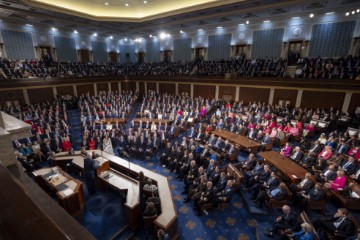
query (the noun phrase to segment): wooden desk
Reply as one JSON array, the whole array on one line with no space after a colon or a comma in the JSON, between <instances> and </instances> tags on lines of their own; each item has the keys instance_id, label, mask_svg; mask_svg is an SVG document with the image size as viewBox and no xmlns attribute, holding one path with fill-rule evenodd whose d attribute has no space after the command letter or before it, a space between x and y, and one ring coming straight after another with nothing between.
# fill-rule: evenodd
<instances>
[{"instance_id":1,"label":"wooden desk","mask_svg":"<svg viewBox=\"0 0 360 240\"><path fill-rule=\"evenodd\" d=\"M101 165L105 170L101 172L107 171L107 164L111 165L109 172L114 175L108 179L108 184L117 189L128 189L126 211L128 222L133 224L132 227L135 227L141 221L136 219L142 215L137 214L137 210L136 201L131 196L129 199L129 194L133 194L133 189L137 189L138 192L140 187L138 182L129 184L129 177L121 173L130 173L131 177L136 178L141 170L146 177L150 178L157 182L158 190L161 201L161 213L154 222L157 227L165 230L171 237L176 239L178 238L177 223L177 215L170 188L167 178L160 174L155 173L147 169L127 161L123 159L99 150L90 150L87 152L94 152L102 157L96 159L104 162ZM56 159L57 160L72 158L73 165L83 169L83 156L81 156L80 151L76 151L74 155L66 155L66 153L58 153ZM101 181L103 176L100 171L97 175ZM139 192L135 193L135 199L139 193ZM125 185L125 180L128 182ZM133 182L135 180L130 178Z\"/></svg>"},{"instance_id":2,"label":"wooden desk","mask_svg":"<svg viewBox=\"0 0 360 240\"><path fill-rule=\"evenodd\" d=\"M69 175L60 168L58 166L53 168L44 168L37 170L32 173L35 178L37 183L45 190L50 190L55 192L60 205L68 212L72 215L76 216L80 214L84 203L84 198L82 186L82 183Z\"/></svg>"},{"instance_id":3,"label":"wooden desk","mask_svg":"<svg viewBox=\"0 0 360 240\"><path fill-rule=\"evenodd\" d=\"M155 173L147 169L127 161L123 159L107 153L103 152L103 157L109 160L111 169L115 169L119 172L125 173L130 172L130 176L137 177L140 171L142 171L146 177L150 178L157 182L158 189L159 195L161 202L161 214L155 219L154 224L159 228L163 229L170 235L172 239L178 239L177 220L177 215L169 184L167 178L161 174ZM99 150L95 150L98 154Z\"/></svg>"},{"instance_id":4,"label":"wooden desk","mask_svg":"<svg viewBox=\"0 0 360 240\"><path fill-rule=\"evenodd\" d=\"M166 119L158 119L142 118L134 118L132 121L135 123L137 123L141 121L143 124L147 122L151 123L154 122L156 124L160 124L160 122L163 126L165 123L169 123L168 124L172 122L172 120Z\"/></svg>"},{"instance_id":5,"label":"wooden desk","mask_svg":"<svg viewBox=\"0 0 360 240\"><path fill-rule=\"evenodd\" d=\"M111 124L115 124L117 121L119 124L123 124L127 122L127 119L121 118L109 118L105 119L97 120L96 119L95 124L100 124L101 122L106 125L109 121Z\"/></svg>"},{"instance_id":6,"label":"wooden desk","mask_svg":"<svg viewBox=\"0 0 360 240\"><path fill-rule=\"evenodd\" d=\"M140 207L140 186L139 182L123 174L113 170L109 170L101 173L102 174L98 175L99 179L105 184L116 190L120 190L120 192L126 190L126 201L124 204L125 210L125 214L127 217L127 223L130 228L134 229L134 230L138 228L141 221L140 216L141 216Z\"/></svg>"},{"instance_id":7,"label":"wooden desk","mask_svg":"<svg viewBox=\"0 0 360 240\"><path fill-rule=\"evenodd\" d=\"M274 166L275 167L285 175L290 178L290 180L294 183L299 182L303 177L304 179L306 172L307 174L307 170L302 167L292 160L288 158L284 157L279 153L274 151L268 151L264 152L260 152L259 155L261 157L268 163Z\"/></svg>"},{"instance_id":8,"label":"wooden desk","mask_svg":"<svg viewBox=\"0 0 360 240\"><path fill-rule=\"evenodd\" d=\"M256 153L258 148L261 147L261 144L244 136L238 135L229 131L220 129L217 129L212 132L212 133L222 138L241 146L241 148L246 150L247 151L252 153Z\"/></svg>"}]
</instances>

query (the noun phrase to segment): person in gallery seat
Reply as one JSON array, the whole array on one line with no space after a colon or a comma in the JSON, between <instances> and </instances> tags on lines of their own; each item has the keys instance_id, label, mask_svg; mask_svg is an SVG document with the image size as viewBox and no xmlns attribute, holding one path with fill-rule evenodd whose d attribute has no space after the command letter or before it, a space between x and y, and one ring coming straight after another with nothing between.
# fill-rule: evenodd
<instances>
[{"instance_id":1,"label":"person in gallery seat","mask_svg":"<svg viewBox=\"0 0 360 240\"><path fill-rule=\"evenodd\" d=\"M143 216L151 216L158 215L158 210L156 208L154 203L152 202L148 202L146 206L146 208L144 212L143 211Z\"/></svg>"},{"instance_id":2,"label":"person in gallery seat","mask_svg":"<svg viewBox=\"0 0 360 240\"><path fill-rule=\"evenodd\" d=\"M288 193L286 185L284 182L281 182L278 187L270 191L271 190L266 190L260 191L254 202L256 207L258 208L262 208L266 200L274 199L275 200L285 200L288 195Z\"/></svg>"},{"instance_id":3,"label":"person in gallery seat","mask_svg":"<svg viewBox=\"0 0 360 240\"><path fill-rule=\"evenodd\" d=\"M297 226L297 216L293 213L289 205L285 205L281 208L283 213L281 216L277 217L272 226L273 227L266 232L265 231L265 236L273 238L280 239L282 238L282 235L284 235L286 230L294 230Z\"/></svg>"}]
</instances>

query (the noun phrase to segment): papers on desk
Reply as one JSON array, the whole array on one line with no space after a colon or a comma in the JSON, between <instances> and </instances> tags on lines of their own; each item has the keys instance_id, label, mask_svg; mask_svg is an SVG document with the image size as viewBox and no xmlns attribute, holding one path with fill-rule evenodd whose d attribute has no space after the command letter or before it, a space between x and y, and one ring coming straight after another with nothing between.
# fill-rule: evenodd
<instances>
[{"instance_id":1,"label":"papers on desk","mask_svg":"<svg viewBox=\"0 0 360 240\"><path fill-rule=\"evenodd\" d=\"M62 191L62 193L66 196L68 196L74 193L74 191L72 189L68 188Z\"/></svg>"},{"instance_id":2,"label":"papers on desk","mask_svg":"<svg viewBox=\"0 0 360 240\"><path fill-rule=\"evenodd\" d=\"M297 176L296 175L292 175L293 178L296 179L297 179Z\"/></svg>"}]
</instances>

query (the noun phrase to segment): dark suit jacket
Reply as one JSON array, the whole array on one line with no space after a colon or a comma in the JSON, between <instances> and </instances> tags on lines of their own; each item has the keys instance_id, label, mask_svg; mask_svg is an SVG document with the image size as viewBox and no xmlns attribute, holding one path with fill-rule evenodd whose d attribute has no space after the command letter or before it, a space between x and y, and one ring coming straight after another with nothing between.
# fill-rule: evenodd
<instances>
[{"instance_id":1,"label":"dark suit jacket","mask_svg":"<svg viewBox=\"0 0 360 240\"><path fill-rule=\"evenodd\" d=\"M288 195L288 193L286 189L281 189L281 191L279 191L276 195L272 197L272 199L277 200L284 200Z\"/></svg>"},{"instance_id":2,"label":"dark suit jacket","mask_svg":"<svg viewBox=\"0 0 360 240\"><path fill-rule=\"evenodd\" d=\"M281 216L281 222L286 225L288 229L294 229L297 225L297 216L295 214L291 213L289 215L285 215L285 214Z\"/></svg>"},{"instance_id":3,"label":"dark suit jacket","mask_svg":"<svg viewBox=\"0 0 360 240\"><path fill-rule=\"evenodd\" d=\"M354 233L354 225L352 221L348 218L345 218L342 222L337 229L339 232L339 233L343 234L347 236L352 236ZM335 221L338 220L334 218L333 220Z\"/></svg>"},{"instance_id":4,"label":"dark suit jacket","mask_svg":"<svg viewBox=\"0 0 360 240\"><path fill-rule=\"evenodd\" d=\"M319 201L323 200L325 198L325 194L324 190L317 190L316 192L314 187L313 189L311 189L308 195L310 198L310 200Z\"/></svg>"},{"instance_id":5,"label":"dark suit jacket","mask_svg":"<svg viewBox=\"0 0 360 240\"><path fill-rule=\"evenodd\" d=\"M302 152L300 151L293 159L293 154L294 154L293 152L291 156L290 157L290 158L295 161L300 161L304 156Z\"/></svg>"},{"instance_id":6,"label":"dark suit jacket","mask_svg":"<svg viewBox=\"0 0 360 240\"><path fill-rule=\"evenodd\" d=\"M312 180L308 180L304 185L302 188L302 190L304 190L306 192L310 191L314 186L314 182Z\"/></svg>"}]
</instances>

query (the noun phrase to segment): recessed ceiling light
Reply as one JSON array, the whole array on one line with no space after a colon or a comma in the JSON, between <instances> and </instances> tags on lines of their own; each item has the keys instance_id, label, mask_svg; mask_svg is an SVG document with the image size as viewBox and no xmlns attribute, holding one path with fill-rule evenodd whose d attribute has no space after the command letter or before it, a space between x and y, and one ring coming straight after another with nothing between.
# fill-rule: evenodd
<instances>
[{"instance_id":1,"label":"recessed ceiling light","mask_svg":"<svg viewBox=\"0 0 360 240\"><path fill-rule=\"evenodd\" d=\"M97 33L95 33L92 35L96 37L97 35Z\"/></svg>"},{"instance_id":2,"label":"recessed ceiling light","mask_svg":"<svg viewBox=\"0 0 360 240\"><path fill-rule=\"evenodd\" d=\"M74 33L77 34L79 32L76 30L74 30Z\"/></svg>"},{"instance_id":3,"label":"recessed ceiling light","mask_svg":"<svg viewBox=\"0 0 360 240\"><path fill-rule=\"evenodd\" d=\"M123 40L128 41L128 39L126 38Z\"/></svg>"},{"instance_id":4,"label":"recessed ceiling light","mask_svg":"<svg viewBox=\"0 0 360 240\"><path fill-rule=\"evenodd\" d=\"M293 19L300 19L300 17L296 16L294 17L291 18Z\"/></svg>"},{"instance_id":5,"label":"recessed ceiling light","mask_svg":"<svg viewBox=\"0 0 360 240\"><path fill-rule=\"evenodd\" d=\"M181 34L185 32L181 30L180 31Z\"/></svg>"},{"instance_id":6,"label":"recessed ceiling light","mask_svg":"<svg viewBox=\"0 0 360 240\"><path fill-rule=\"evenodd\" d=\"M130 5L127 3L124 5L127 7Z\"/></svg>"},{"instance_id":7,"label":"recessed ceiling light","mask_svg":"<svg viewBox=\"0 0 360 240\"><path fill-rule=\"evenodd\" d=\"M334 12L327 12L326 15L330 15L335 13Z\"/></svg>"},{"instance_id":8,"label":"recessed ceiling light","mask_svg":"<svg viewBox=\"0 0 360 240\"><path fill-rule=\"evenodd\" d=\"M26 26L33 27L33 25L31 24L26 24Z\"/></svg>"},{"instance_id":9,"label":"recessed ceiling light","mask_svg":"<svg viewBox=\"0 0 360 240\"><path fill-rule=\"evenodd\" d=\"M221 26L217 26L217 29L221 29L223 27Z\"/></svg>"},{"instance_id":10,"label":"recessed ceiling light","mask_svg":"<svg viewBox=\"0 0 360 240\"><path fill-rule=\"evenodd\" d=\"M314 16L314 14L312 13L308 16L311 18L315 17Z\"/></svg>"},{"instance_id":11,"label":"recessed ceiling light","mask_svg":"<svg viewBox=\"0 0 360 240\"><path fill-rule=\"evenodd\" d=\"M147 1L145 0L144 3L145 4L147 4Z\"/></svg>"},{"instance_id":12,"label":"recessed ceiling light","mask_svg":"<svg viewBox=\"0 0 360 240\"><path fill-rule=\"evenodd\" d=\"M355 14L355 11L352 11L352 14Z\"/></svg>"},{"instance_id":13,"label":"recessed ceiling light","mask_svg":"<svg viewBox=\"0 0 360 240\"><path fill-rule=\"evenodd\" d=\"M110 39L113 39L113 36L109 36Z\"/></svg>"},{"instance_id":14,"label":"recessed ceiling light","mask_svg":"<svg viewBox=\"0 0 360 240\"><path fill-rule=\"evenodd\" d=\"M149 36L151 39L153 37L151 33Z\"/></svg>"},{"instance_id":15,"label":"recessed ceiling light","mask_svg":"<svg viewBox=\"0 0 360 240\"><path fill-rule=\"evenodd\" d=\"M360 11L360 9L357 9L356 12L359 13Z\"/></svg>"},{"instance_id":16,"label":"recessed ceiling light","mask_svg":"<svg viewBox=\"0 0 360 240\"><path fill-rule=\"evenodd\" d=\"M53 27L50 29L53 31L57 31L57 29Z\"/></svg>"},{"instance_id":17,"label":"recessed ceiling light","mask_svg":"<svg viewBox=\"0 0 360 240\"><path fill-rule=\"evenodd\" d=\"M203 29L199 29L196 31L200 31L198 32L203 31Z\"/></svg>"},{"instance_id":18,"label":"recessed ceiling light","mask_svg":"<svg viewBox=\"0 0 360 240\"><path fill-rule=\"evenodd\" d=\"M241 23L237 25L241 25L241 26L246 24L243 23Z\"/></svg>"},{"instance_id":19,"label":"recessed ceiling light","mask_svg":"<svg viewBox=\"0 0 360 240\"><path fill-rule=\"evenodd\" d=\"M246 21L246 24L249 24L249 21Z\"/></svg>"},{"instance_id":20,"label":"recessed ceiling light","mask_svg":"<svg viewBox=\"0 0 360 240\"><path fill-rule=\"evenodd\" d=\"M103 3L107 6L110 4L107 2Z\"/></svg>"},{"instance_id":21,"label":"recessed ceiling light","mask_svg":"<svg viewBox=\"0 0 360 240\"><path fill-rule=\"evenodd\" d=\"M350 13L348 12L347 11L345 15L348 16L349 16Z\"/></svg>"},{"instance_id":22,"label":"recessed ceiling light","mask_svg":"<svg viewBox=\"0 0 360 240\"><path fill-rule=\"evenodd\" d=\"M271 22L269 21L271 20L265 20L262 22L267 23Z\"/></svg>"}]
</instances>

